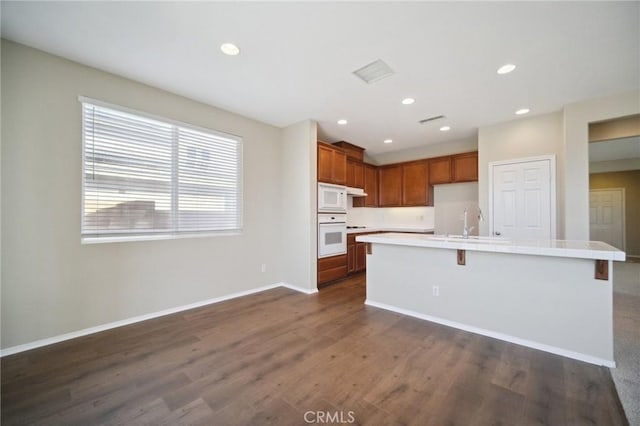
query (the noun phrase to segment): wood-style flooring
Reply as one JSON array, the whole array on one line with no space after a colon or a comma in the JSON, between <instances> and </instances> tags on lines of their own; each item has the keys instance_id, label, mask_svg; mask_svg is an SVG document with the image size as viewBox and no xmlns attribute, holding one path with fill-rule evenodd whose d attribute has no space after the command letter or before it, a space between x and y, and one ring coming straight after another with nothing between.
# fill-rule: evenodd
<instances>
[{"instance_id":1,"label":"wood-style flooring","mask_svg":"<svg viewBox=\"0 0 640 426\"><path fill-rule=\"evenodd\" d=\"M2 426L30 424L77 425L113 424L134 425L304 425L308 421L328 419L370 425L627 425L608 369L366 306L363 274L309 295L281 288L108 331L3 358L1 365L1 414Z\"/></svg>"}]
</instances>

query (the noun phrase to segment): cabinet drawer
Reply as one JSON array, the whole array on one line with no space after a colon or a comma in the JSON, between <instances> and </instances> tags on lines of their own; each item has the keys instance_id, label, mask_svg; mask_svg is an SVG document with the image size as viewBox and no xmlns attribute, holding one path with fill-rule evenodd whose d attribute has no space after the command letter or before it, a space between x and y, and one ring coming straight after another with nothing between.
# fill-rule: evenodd
<instances>
[{"instance_id":1,"label":"cabinet drawer","mask_svg":"<svg viewBox=\"0 0 640 426\"><path fill-rule=\"evenodd\" d=\"M339 267L321 271L318 271L318 284L320 284L336 280L347 276L347 268L346 264Z\"/></svg>"},{"instance_id":2,"label":"cabinet drawer","mask_svg":"<svg viewBox=\"0 0 640 426\"><path fill-rule=\"evenodd\" d=\"M344 266L346 271L347 259L347 255L346 254L342 255L318 259L318 272L325 271L336 268Z\"/></svg>"}]
</instances>

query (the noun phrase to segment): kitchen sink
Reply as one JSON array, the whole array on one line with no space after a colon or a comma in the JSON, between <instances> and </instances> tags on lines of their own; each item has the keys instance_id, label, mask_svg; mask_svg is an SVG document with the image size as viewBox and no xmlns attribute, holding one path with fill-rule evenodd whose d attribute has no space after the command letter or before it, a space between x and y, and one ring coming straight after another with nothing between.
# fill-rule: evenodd
<instances>
[{"instance_id":1,"label":"kitchen sink","mask_svg":"<svg viewBox=\"0 0 640 426\"><path fill-rule=\"evenodd\" d=\"M428 239L438 241L456 241L470 243L490 243L494 244L496 243L501 244L499 243L505 244L511 242L507 239L499 237L481 236L470 236L466 238L461 235L433 235L426 238Z\"/></svg>"}]
</instances>

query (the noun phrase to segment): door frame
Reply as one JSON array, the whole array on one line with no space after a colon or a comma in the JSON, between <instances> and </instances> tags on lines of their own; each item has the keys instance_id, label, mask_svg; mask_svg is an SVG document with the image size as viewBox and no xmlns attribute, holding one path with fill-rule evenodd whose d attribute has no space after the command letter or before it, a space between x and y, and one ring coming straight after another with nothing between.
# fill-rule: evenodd
<instances>
[{"instance_id":1,"label":"door frame","mask_svg":"<svg viewBox=\"0 0 640 426\"><path fill-rule=\"evenodd\" d=\"M494 216L493 200L494 186L493 177L494 167L505 165L542 161L546 160L549 161L550 169L550 213L551 239L557 239L557 231L556 224L557 220L556 179L556 154L536 156L488 162L489 174L488 179L489 185L488 204L489 230L489 235L494 237L494 224L493 220Z\"/></svg>"},{"instance_id":2,"label":"door frame","mask_svg":"<svg viewBox=\"0 0 640 426\"><path fill-rule=\"evenodd\" d=\"M623 244L622 251L626 251L626 195L624 187L616 187L612 188L605 188L589 189L589 194L592 192L615 191L621 191L622 201L621 211L622 215L622 246ZM591 225L589 229L589 238L591 241ZM589 212L589 223L591 224L591 217Z\"/></svg>"}]
</instances>

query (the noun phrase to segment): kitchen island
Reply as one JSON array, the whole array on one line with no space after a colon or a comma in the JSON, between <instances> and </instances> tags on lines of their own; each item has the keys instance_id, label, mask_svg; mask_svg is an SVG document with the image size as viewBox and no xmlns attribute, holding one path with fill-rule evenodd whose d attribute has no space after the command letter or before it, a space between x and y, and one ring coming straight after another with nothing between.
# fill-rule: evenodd
<instances>
[{"instance_id":1,"label":"kitchen island","mask_svg":"<svg viewBox=\"0 0 640 426\"><path fill-rule=\"evenodd\" d=\"M625 261L625 253L601 242L550 240L528 240L516 241L487 237L469 237L389 233L355 237L357 241L368 243L367 258L367 293L366 304L507 341L600 365L613 367L612 261Z\"/></svg>"}]
</instances>

